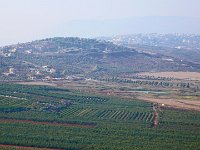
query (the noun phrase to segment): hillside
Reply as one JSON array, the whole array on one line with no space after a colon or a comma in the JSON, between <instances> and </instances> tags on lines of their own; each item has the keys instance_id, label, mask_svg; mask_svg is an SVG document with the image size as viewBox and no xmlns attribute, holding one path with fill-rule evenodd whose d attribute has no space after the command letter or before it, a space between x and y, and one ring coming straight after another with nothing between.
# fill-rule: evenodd
<instances>
[{"instance_id":1,"label":"hillside","mask_svg":"<svg viewBox=\"0 0 200 150\"><path fill-rule=\"evenodd\" d=\"M99 39L104 40L112 42L115 44L130 47L141 51L146 52L161 54L179 59L185 61L187 61L200 64L200 56L199 58L200 52L200 36L195 34L159 34L154 33L150 34L142 34L122 35L110 37L103 37Z\"/></svg>"},{"instance_id":2,"label":"hillside","mask_svg":"<svg viewBox=\"0 0 200 150\"><path fill-rule=\"evenodd\" d=\"M115 45L109 42L101 41L93 39L67 38L58 37L56 38L52 38L34 41L33 42L23 43L7 46L0 48L0 80L28 80L60 78L72 78L76 77L81 78L100 78L108 76L110 77L117 76L124 74L143 72L156 71L200 71L200 65L191 62L183 61L173 57L150 53L138 51L132 48L121 46Z\"/></svg>"}]
</instances>

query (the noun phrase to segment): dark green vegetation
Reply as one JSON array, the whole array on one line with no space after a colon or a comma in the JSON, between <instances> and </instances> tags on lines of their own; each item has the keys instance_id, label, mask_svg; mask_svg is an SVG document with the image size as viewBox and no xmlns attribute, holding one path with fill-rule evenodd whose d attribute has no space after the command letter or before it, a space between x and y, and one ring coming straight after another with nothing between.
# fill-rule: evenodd
<instances>
[{"instance_id":1,"label":"dark green vegetation","mask_svg":"<svg viewBox=\"0 0 200 150\"><path fill-rule=\"evenodd\" d=\"M91 95L70 90L43 86L33 86L9 84L0 84L0 144L8 144L37 147L42 147L66 149L150 149L154 150L169 149L190 149L194 150L199 148L200 142L200 113L198 112L171 110L166 109L159 112L159 119L160 125L156 128L152 128L153 116L152 104L145 102L135 100L121 99L114 97L107 97ZM72 126L63 126L67 123ZM46 122L43 124L40 122ZM34 121L34 123L29 121Z\"/></svg>"},{"instance_id":2,"label":"dark green vegetation","mask_svg":"<svg viewBox=\"0 0 200 150\"><path fill-rule=\"evenodd\" d=\"M185 61L181 61L181 59L174 59L171 57L158 54L152 54L148 53L140 52L132 48L118 46L108 42L91 39L69 38L52 38L21 44L7 46L0 48L0 80L35 80L39 79L62 78L68 78L74 76L81 78L89 78L98 79L102 77L116 77L121 75L125 73L128 74L151 71L200 71L200 65L193 63Z\"/></svg>"}]
</instances>

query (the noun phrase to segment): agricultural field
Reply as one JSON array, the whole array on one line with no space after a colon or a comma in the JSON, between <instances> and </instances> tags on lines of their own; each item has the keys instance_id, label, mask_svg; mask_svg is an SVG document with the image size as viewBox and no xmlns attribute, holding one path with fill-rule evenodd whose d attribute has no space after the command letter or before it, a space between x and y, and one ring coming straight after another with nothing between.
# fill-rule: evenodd
<instances>
[{"instance_id":1,"label":"agricultural field","mask_svg":"<svg viewBox=\"0 0 200 150\"><path fill-rule=\"evenodd\" d=\"M200 78L200 73L198 72L146 72L142 73L139 73L139 75L144 76L151 76L158 77L173 78L181 79L194 80L198 80L199 82Z\"/></svg>"},{"instance_id":2,"label":"agricultural field","mask_svg":"<svg viewBox=\"0 0 200 150\"><path fill-rule=\"evenodd\" d=\"M135 97L126 97L98 92L85 92L84 89L80 90L71 88L67 88L67 84L60 88L56 87L54 82L52 86L42 85L29 85L9 83L0 83L0 149L75 149L149 149L155 150L170 149L174 150L179 149L198 149L200 144L200 112L195 110L184 110L167 107L161 107L153 102L142 101ZM116 90L116 86L110 82L114 90ZM101 89L102 92L102 87L98 87Z\"/></svg>"}]
</instances>

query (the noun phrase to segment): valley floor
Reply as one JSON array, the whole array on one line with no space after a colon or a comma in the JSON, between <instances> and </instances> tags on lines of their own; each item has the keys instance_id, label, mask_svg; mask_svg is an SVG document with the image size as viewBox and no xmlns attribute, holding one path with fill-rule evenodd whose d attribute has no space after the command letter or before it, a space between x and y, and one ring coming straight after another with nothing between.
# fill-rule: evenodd
<instances>
[{"instance_id":1,"label":"valley floor","mask_svg":"<svg viewBox=\"0 0 200 150\"><path fill-rule=\"evenodd\" d=\"M75 149L117 149L166 150L187 149L198 150L200 143L200 93L198 88L199 84L198 80L173 79L169 78L145 77L129 77L125 76L111 79L71 81L72 80L23 82L11 83L0 83L0 149L10 150L11 149L36 149L40 150Z\"/></svg>"}]
</instances>

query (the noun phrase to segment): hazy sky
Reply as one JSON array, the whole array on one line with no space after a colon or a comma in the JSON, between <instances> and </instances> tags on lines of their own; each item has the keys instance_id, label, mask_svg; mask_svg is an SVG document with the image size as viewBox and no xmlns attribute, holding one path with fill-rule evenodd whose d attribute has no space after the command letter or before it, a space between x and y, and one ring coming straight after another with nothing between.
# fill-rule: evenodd
<instances>
[{"instance_id":1,"label":"hazy sky","mask_svg":"<svg viewBox=\"0 0 200 150\"><path fill-rule=\"evenodd\" d=\"M72 21L100 21L122 19L128 19L136 17L151 16L177 16L196 17L200 18L200 0L0 0L0 45L10 44L13 43L26 41L43 38L57 36L78 36L75 28L71 28L67 25ZM85 32L80 30L82 36L90 37L89 31ZM91 24L86 24L89 26Z\"/></svg>"}]
</instances>

